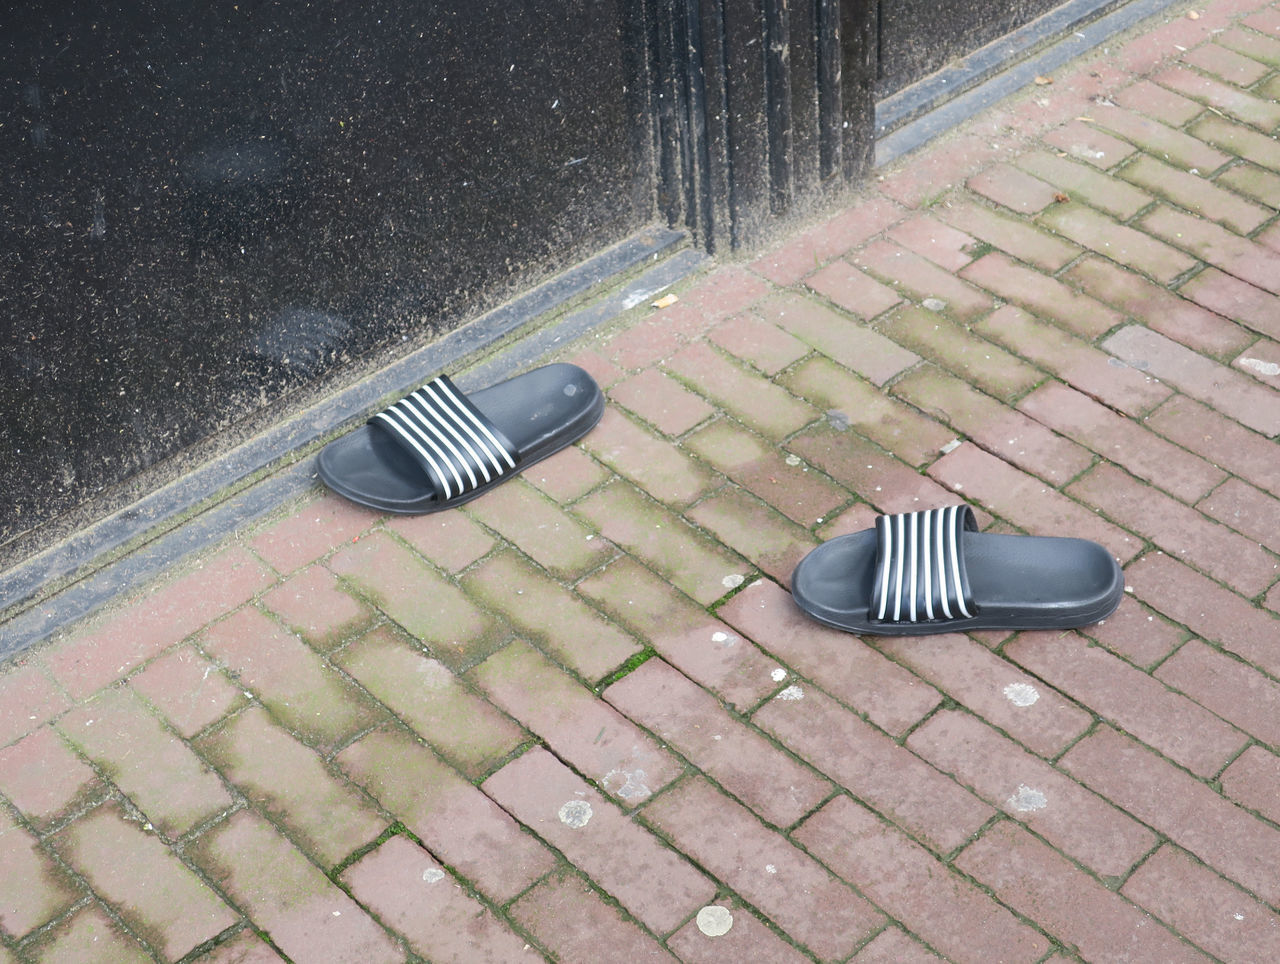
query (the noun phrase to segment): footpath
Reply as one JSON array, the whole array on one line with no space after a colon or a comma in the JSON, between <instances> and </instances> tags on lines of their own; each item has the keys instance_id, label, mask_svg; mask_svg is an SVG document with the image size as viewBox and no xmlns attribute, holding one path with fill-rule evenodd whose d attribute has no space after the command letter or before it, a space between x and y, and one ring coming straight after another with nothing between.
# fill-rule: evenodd
<instances>
[{"instance_id":1,"label":"footpath","mask_svg":"<svg viewBox=\"0 0 1280 964\"><path fill-rule=\"evenodd\" d=\"M1280 961L1280 144L1280 4L1213 0L1176 10L1072 64L872 178L851 202L749 262L719 264L679 288L670 307L641 306L558 355L590 369L610 397L603 423L577 444L458 511L399 519L365 511L316 488L80 625L0 666L0 963L524 961L855 962ZM791 568L810 548L886 513L947 504L965 499L991 531L1084 536L1103 543L1125 566L1127 594L1115 616L1083 631L862 639L806 621L786 591Z\"/></svg>"}]
</instances>

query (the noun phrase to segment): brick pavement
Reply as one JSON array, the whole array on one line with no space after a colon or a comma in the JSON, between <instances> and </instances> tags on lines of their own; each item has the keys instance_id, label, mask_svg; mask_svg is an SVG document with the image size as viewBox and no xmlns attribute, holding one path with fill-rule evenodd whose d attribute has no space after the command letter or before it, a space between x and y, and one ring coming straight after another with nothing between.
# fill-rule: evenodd
<instances>
[{"instance_id":1,"label":"brick pavement","mask_svg":"<svg viewBox=\"0 0 1280 964\"><path fill-rule=\"evenodd\" d=\"M594 371L612 399L606 420L583 441L460 511L411 519L382 517L317 491L0 671L0 962L249 961L1071 961L1280 961L1280 316L1280 3L1215 0L1149 23L878 175L842 210L741 263L721 265L684 286L671 308L640 308L563 354ZM960 495L996 530L1089 535L1124 562L1130 591L1111 620L1083 631L861 640L805 621L785 592L791 566L811 546L889 512Z\"/></svg>"}]
</instances>

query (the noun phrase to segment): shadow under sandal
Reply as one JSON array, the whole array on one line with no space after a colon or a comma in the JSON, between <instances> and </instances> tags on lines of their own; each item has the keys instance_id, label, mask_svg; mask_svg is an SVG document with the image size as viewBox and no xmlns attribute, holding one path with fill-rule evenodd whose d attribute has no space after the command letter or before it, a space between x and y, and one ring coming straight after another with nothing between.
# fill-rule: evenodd
<instances>
[{"instance_id":1,"label":"shadow under sandal","mask_svg":"<svg viewBox=\"0 0 1280 964\"><path fill-rule=\"evenodd\" d=\"M391 513L418 514L441 511L467 502L584 436L602 418L605 397L589 374L577 366L561 362L530 371L466 396L445 375L436 378L370 419L367 424L328 444L318 455L319 477L335 492L362 505Z\"/></svg>"},{"instance_id":2,"label":"shadow under sandal","mask_svg":"<svg viewBox=\"0 0 1280 964\"><path fill-rule=\"evenodd\" d=\"M1115 558L1099 543L1075 538L1024 536L978 532L972 508L967 505L878 517L875 528L834 538L812 550L797 566L792 577L792 596L801 609L819 622L855 633L902 636L990 629L1058 629L1085 626L1106 618L1118 607L1124 592L1123 574Z\"/></svg>"}]
</instances>

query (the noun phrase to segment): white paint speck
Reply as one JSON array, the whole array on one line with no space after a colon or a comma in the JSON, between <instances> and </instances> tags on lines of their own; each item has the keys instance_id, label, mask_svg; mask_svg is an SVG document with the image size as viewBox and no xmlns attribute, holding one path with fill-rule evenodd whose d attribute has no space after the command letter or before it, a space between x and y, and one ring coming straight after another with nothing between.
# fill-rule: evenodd
<instances>
[{"instance_id":1,"label":"white paint speck","mask_svg":"<svg viewBox=\"0 0 1280 964\"><path fill-rule=\"evenodd\" d=\"M584 800L571 800L559 807L558 816L561 822L572 829L579 829L587 825L593 814L591 804Z\"/></svg>"},{"instance_id":2,"label":"white paint speck","mask_svg":"<svg viewBox=\"0 0 1280 964\"><path fill-rule=\"evenodd\" d=\"M722 584L727 588L736 588L744 583L745 577L740 574L731 574L722 578Z\"/></svg>"},{"instance_id":3,"label":"white paint speck","mask_svg":"<svg viewBox=\"0 0 1280 964\"><path fill-rule=\"evenodd\" d=\"M708 937L718 937L727 933L733 925L733 917L728 909L717 905L709 905L699 910L696 919L699 930Z\"/></svg>"},{"instance_id":4,"label":"white paint speck","mask_svg":"<svg viewBox=\"0 0 1280 964\"><path fill-rule=\"evenodd\" d=\"M1017 790L1007 801L1007 805L1012 809L1018 812L1033 812L1045 808L1048 802L1044 793L1021 784Z\"/></svg>"},{"instance_id":5,"label":"white paint speck","mask_svg":"<svg viewBox=\"0 0 1280 964\"><path fill-rule=\"evenodd\" d=\"M1250 368L1263 375L1270 376L1275 376L1280 375L1280 364L1265 361L1253 358L1241 358L1238 363L1244 367Z\"/></svg>"},{"instance_id":6,"label":"white paint speck","mask_svg":"<svg viewBox=\"0 0 1280 964\"><path fill-rule=\"evenodd\" d=\"M1021 707L1031 706L1041 697L1035 687L1027 683L1013 683L1004 687L1003 693L1008 700L1016 706Z\"/></svg>"},{"instance_id":7,"label":"white paint speck","mask_svg":"<svg viewBox=\"0 0 1280 964\"><path fill-rule=\"evenodd\" d=\"M777 869L775 865L770 864L766 864L765 871L769 874L774 875L777 873Z\"/></svg>"},{"instance_id":8,"label":"white paint speck","mask_svg":"<svg viewBox=\"0 0 1280 964\"><path fill-rule=\"evenodd\" d=\"M787 674L785 670L780 667L775 667L771 673L771 677L774 682L781 682L786 678Z\"/></svg>"},{"instance_id":9,"label":"white paint speck","mask_svg":"<svg viewBox=\"0 0 1280 964\"><path fill-rule=\"evenodd\" d=\"M925 298L921 305L928 310L936 312L941 312L947 307L947 303L939 298Z\"/></svg>"},{"instance_id":10,"label":"white paint speck","mask_svg":"<svg viewBox=\"0 0 1280 964\"><path fill-rule=\"evenodd\" d=\"M1233 918L1238 921L1244 921L1244 915L1237 913L1233 914Z\"/></svg>"},{"instance_id":11,"label":"white paint speck","mask_svg":"<svg viewBox=\"0 0 1280 964\"><path fill-rule=\"evenodd\" d=\"M640 769L629 771L614 769L604 776L602 785L606 790L627 801L640 800L648 797L652 792L644 782L646 775L644 770Z\"/></svg>"},{"instance_id":12,"label":"white paint speck","mask_svg":"<svg viewBox=\"0 0 1280 964\"><path fill-rule=\"evenodd\" d=\"M788 454L785 459L785 463L789 466L794 467L801 465L801 459L797 456L793 454Z\"/></svg>"},{"instance_id":13,"label":"white paint speck","mask_svg":"<svg viewBox=\"0 0 1280 964\"><path fill-rule=\"evenodd\" d=\"M786 701L798 701L804 699L804 694L802 688L798 685L793 684L780 692L775 699Z\"/></svg>"},{"instance_id":14,"label":"white paint speck","mask_svg":"<svg viewBox=\"0 0 1280 964\"><path fill-rule=\"evenodd\" d=\"M423 871L422 880L428 884L434 884L445 878L445 874L441 869L432 867Z\"/></svg>"}]
</instances>

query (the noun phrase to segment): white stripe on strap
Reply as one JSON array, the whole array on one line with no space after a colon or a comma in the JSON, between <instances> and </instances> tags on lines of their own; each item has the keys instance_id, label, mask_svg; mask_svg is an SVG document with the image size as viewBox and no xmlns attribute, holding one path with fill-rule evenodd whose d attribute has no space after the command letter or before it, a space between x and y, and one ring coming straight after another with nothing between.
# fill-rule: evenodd
<instances>
[{"instance_id":1,"label":"white stripe on strap","mask_svg":"<svg viewBox=\"0 0 1280 964\"><path fill-rule=\"evenodd\" d=\"M967 505L877 517L876 524L878 557L873 598L878 597L873 606L874 620L891 623L912 623L973 616L972 605L967 599L960 552L962 530L971 518Z\"/></svg>"}]
</instances>

